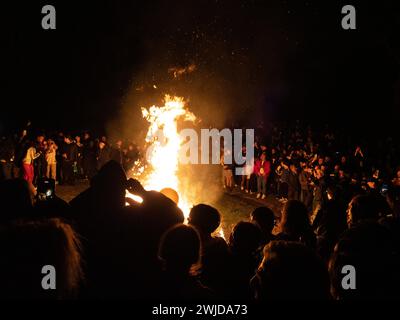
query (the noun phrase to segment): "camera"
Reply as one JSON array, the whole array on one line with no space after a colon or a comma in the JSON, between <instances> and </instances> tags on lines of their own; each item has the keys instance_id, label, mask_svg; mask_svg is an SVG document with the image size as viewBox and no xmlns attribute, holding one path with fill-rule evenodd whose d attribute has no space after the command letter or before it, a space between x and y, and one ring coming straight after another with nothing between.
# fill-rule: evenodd
<instances>
[{"instance_id":1,"label":"camera","mask_svg":"<svg viewBox=\"0 0 400 320\"><path fill-rule=\"evenodd\" d=\"M383 184L381 187L380 191L381 195L385 196L387 194L389 187L387 184Z\"/></svg>"},{"instance_id":2,"label":"camera","mask_svg":"<svg viewBox=\"0 0 400 320\"><path fill-rule=\"evenodd\" d=\"M37 192L37 197L39 201L45 201L51 199L53 199L55 195L55 180L51 179L41 179L38 181Z\"/></svg>"}]
</instances>

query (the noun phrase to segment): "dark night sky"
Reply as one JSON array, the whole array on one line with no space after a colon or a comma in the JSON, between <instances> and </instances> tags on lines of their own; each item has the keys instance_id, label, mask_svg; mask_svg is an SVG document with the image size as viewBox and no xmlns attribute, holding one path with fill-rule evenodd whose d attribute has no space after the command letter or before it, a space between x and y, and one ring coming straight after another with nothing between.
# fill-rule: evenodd
<instances>
[{"instance_id":1,"label":"dark night sky","mask_svg":"<svg viewBox=\"0 0 400 320\"><path fill-rule=\"evenodd\" d=\"M4 89L1 110L0 129L13 128L30 118L36 126L52 128L103 128L112 119L121 117L126 107L138 109L137 103L157 102L166 93L180 94L189 99L195 111L202 116L219 117L221 113L233 119L244 119L250 123L262 115L266 119L301 119L317 123L329 121L339 127L349 123L360 127L391 128L383 120L388 118L392 121L399 117L400 101L399 59L400 15L393 1L366 2L338 1L328 5L321 1L283 1L271 0L225 1L221 0L205 1L98 1L94 2L49 0L3 5L2 52ZM41 29L41 6L52 3L57 9L57 31L45 31ZM341 28L341 7L349 3L355 5L357 10L357 30L345 31ZM175 81L168 72L168 68L186 66L192 63L197 66L196 72ZM158 90L152 89L152 84L157 84Z\"/></svg>"}]
</instances>

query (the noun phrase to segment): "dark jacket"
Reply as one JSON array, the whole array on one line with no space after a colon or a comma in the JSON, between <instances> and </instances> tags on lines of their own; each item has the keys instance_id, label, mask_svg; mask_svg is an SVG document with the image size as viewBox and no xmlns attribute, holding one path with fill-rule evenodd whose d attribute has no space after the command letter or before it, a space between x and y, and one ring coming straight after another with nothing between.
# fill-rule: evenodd
<instances>
[{"instance_id":1,"label":"dark jacket","mask_svg":"<svg viewBox=\"0 0 400 320\"><path fill-rule=\"evenodd\" d=\"M98 151L97 158L97 169L100 170L105 164L111 160L111 155L110 148L107 146L106 145L103 149L99 149Z\"/></svg>"},{"instance_id":2,"label":"dark jacket","mask_svg":"<svg viewBox=\"0 0 400 320\"><path fill-rule=\"evenodd\" d=\"M64 158L64 161L71 162L77 161L78 153L78 149L76 144L74 143L67 144L65 143L62 150L62 154L66 154L66 158Z\"/></svg>"}]
</instances>

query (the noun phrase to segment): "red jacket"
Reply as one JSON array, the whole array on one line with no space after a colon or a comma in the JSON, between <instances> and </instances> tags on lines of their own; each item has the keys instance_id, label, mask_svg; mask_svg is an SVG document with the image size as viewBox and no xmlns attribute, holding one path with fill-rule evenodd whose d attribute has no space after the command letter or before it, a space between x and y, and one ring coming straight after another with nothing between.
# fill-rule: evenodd
<instances>
[{"instance_id":1,"label":"red jacket","mask_svg":"<svg viewBox=\"0 0 400 320\"><path fill-rule=\"evenodd\" d=\"M267 160L266 159L262 165L262 161L259 159L255 161L254 172L257 176L264 176L266 180L270 174L271 170L271 166L270 161ZM263 169L263 173L261 172L262 170L260 169Z\"/></svg>"}]
</instances>

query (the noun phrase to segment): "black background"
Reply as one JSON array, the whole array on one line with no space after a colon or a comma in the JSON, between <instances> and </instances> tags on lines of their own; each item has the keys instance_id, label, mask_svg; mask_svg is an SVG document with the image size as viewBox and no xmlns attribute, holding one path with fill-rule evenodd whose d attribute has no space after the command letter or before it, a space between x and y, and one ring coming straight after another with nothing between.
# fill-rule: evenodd
<instances>
[{"instance_id":1,"label":"black background","mask_svg":"<svg viewBox=\"0 0 400 320\"><path fill-rule=\"evenodd\" d=\"M399 61L400 17L396 1L347 2L334 0L328 4L323 1L226 1L222 0L204 1L52 1L2 4L2 75L4 82L1 106L0 131L15 129L30 119L35 126L46 128L75 129L91 128L102 129L113 119L123 116L122 108L139 108L139 103L159 101L165 93L179 94L189 99L193 109L203 117L207 116L209 110L219 109L224 116L223 123L237 120L246 121L249 126L263 117L265 121L298 119L317 124L329 122L335 127L384 133L395 128L399 118L400 98ZM357 30L342 30L341 25L341 7L346 4L353 4L357 11ZM57 30L43 30L41 26L41 7L46 4L53 4L57 11ZM168 73L168 68L186 66L192 63L197 66L196 71L177 80Z\"/></svg>"}]
</instances>

